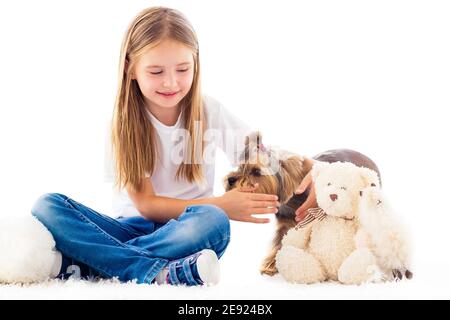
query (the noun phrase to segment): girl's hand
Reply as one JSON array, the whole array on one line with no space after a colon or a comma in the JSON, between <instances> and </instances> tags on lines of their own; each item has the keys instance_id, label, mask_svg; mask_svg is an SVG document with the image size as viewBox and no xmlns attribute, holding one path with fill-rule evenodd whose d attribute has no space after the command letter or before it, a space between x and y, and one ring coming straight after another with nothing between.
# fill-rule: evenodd
<instances>
[{"instance_id":1,"label":"girl's hand","mask_svg":"<svg viewBox=\"0 0 450 320\"><path fill-rule=\"evenodd\" d=\"M254 193L254 191L257 187L257 183L254 187L243 187L234 189L227 192L222 196L218 198L220 207L225 211L231 220L256 223L267 223L271 220L267 218L258 218L251 216L254 214L274 214L278 212L278 208L280 204L276 195L270 195L258 193Z\"/></svg>"},{"instance_id":2,"label":"girl's hand","mask_svg":"<svg viewBox=\"0 0 450 320\"><path fill-rule=\"evenodd\" d=\"M317 207L317 202L315 190L314 185L312 178L311 173L308 173L302 181L300 185L295 192L297 194L302 194L307 188L311 188L308 196L305 202L296 210L295 215L296 215L295 220L298 222L302 221L305 217L307 213L307 210L311 208Z\"/></svg>"}]
</instances>

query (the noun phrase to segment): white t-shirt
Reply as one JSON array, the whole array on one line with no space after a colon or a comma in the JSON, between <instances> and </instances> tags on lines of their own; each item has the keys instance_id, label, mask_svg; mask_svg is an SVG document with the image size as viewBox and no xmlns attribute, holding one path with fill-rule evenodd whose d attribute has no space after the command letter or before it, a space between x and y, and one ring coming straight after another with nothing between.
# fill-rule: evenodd
<instances>
[{"instance_id":1,"label":"white t-shirt","mask_svg":"<svg viewBox=\"0 0 450 320\"><path fill-rule=\"evenodd\" d=\"M215 173L215 156L217 147L224 151L228 159L233 166L238 165L239 157L243 151L245 144L245 138L251 131L250 127L227 110L216 100L205 95L203 100L206 122L206 129L204 137L205 145L203 157L203 172L206 184L202 185L195 183L190 183L181 177L178 181L175 177L181 158L180 153L184 144L180 141L182 134L186 132L182 127L183 112L181 113L175 125L167 126L159 121L148 110L147 114L159 137L157 148L156 166L153 173L150 177L155 194L159 196L182 199L190 199L212 197ZM113 192L113 215L126 217L140 215L125 189ZM111 149L111 145L108 131L105 156L105 182L113 182L115 174Z\"/></svg>"}]
</instances>

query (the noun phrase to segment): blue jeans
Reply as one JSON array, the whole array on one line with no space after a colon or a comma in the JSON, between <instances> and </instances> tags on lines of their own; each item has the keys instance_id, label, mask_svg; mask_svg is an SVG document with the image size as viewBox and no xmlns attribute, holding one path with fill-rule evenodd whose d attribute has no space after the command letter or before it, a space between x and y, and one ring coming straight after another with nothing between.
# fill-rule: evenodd
<instances>
[{"instance_id":1,"label":"blue jeans","mask_svg":"<svg viewBox=\"0 0 450 320\"><path fill-rule=\"evenodd\" d=\"M181 258L205 249L213 249L219 258L222 256L230 240L230 225L228 217L223 210L213 205L198 205L188 206L177 220L172 219L166 223L155 223L140 216L115 219L99 213L64 195L56 193L48 193L40 197L33 206L32 213L53 235L57 249L63 254L63 268L74 260L84 273L82 276L92 275L107 278L117 277L121 281L136 280L137 283L151 283L159 272L167 265L169 261Z\"/></svg>"}]
</instances>

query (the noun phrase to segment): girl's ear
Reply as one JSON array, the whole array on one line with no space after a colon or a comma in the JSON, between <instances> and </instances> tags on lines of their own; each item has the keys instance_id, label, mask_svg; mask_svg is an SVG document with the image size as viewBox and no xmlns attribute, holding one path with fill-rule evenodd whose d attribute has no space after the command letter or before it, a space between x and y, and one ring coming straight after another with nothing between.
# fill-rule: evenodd
<instances>
[{"instance_id":1,"label":"girl's ear","mask_svg":"<svg viewBox=\"0 0 450 320\"><path fill-rule=\"evenodd\" d=\"M124 72L128 74L129 70L129 63L128 59L125 59L124 68ZM131 73L130 76L132 80L135 80L135 76L134 73Z\"/></svg>"}]
</instances>

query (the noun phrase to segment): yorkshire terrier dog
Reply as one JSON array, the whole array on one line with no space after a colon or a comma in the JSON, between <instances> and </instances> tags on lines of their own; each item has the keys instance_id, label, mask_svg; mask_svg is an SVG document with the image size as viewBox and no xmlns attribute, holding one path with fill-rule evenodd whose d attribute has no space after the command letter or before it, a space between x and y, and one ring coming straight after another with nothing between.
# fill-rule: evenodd
<instances>
[{"instance_id":1,"label":"yorkshire terrier dog","mask_svg":"<svg viewBox=\"0 0 450 320\"><path fill-rule=\"evenodd\" d=\"M311 158L304 157L284 150L266 148L262 142L262 136L258 131L246 137L246 142L244 151L240 158L240 164L236 171L229 173L224 179L224 186L226 191L236 188L254 186L258 183L257 193L276 194L281 205L276 215L276 231L272 243L272 247L269 253L261 265L260 273L272 276L278 272L275 265L275 257L281 246L281 241L287 231L296 225L295 212L306 200L309 193L308 189L300 195L293 193L311 169L315 161L332 162L350 162L358 166L368 168L376 171L381 179L379 171L375 163L366 156L356 151L345 149L330 150L319 154Z\"/></svg>"}]
</instances>

